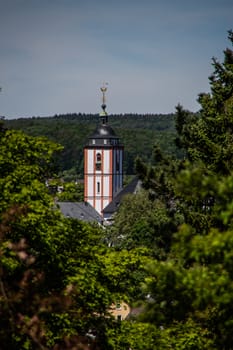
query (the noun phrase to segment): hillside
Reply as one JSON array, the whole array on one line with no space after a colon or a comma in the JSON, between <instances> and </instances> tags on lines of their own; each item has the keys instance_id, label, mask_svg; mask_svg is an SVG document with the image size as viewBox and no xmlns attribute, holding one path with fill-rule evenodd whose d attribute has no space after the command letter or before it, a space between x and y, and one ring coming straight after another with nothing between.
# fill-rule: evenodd
<instances>
[{"instance_id":1,"label":"hillside","mask_svg":"<svg viewBox=\"0 0 233 350\"><path fill-rule=\"evenodd\" d=\"M23 118L11 120L5 120L5 124L7 128L22 130L28 134L34 136L44 136L63 145L64 149L59 160L59 167L61 171L75 171L81 179L83 172L83 148L88 137L95 128L99 120L98 115L79 114L56 115L51 117L41 117ZM147 114L143 115L133 114L122 114L120 115L109 115L109 122L121 140L125 147L124 158L124 173L129 174L134 173L134 161L137 156L142 157L145 161L150 162L152 153L153 145L157 142L165 152L174 154L179 156L173 142L175 134L174 121L174 114L160 115L162 114Z\"/></svg>"}]
</instances>

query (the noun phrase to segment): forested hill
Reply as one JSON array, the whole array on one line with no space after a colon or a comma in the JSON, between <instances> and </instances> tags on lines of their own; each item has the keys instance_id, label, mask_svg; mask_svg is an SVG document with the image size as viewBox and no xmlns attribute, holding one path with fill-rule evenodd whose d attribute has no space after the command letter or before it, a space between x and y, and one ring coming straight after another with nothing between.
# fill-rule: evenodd
<instances>
[{"instance_id":1,"label":"forested hill","mask_svg":"<svg viewBox=\"0 0 233 350\"><path fill-rule=\"evenodd\" d=\"M74 114L57 115L50 117L42 117L22 118L10 120L5 120L5 127L13 129L19 129L33 136L44 136L63 145L64 149L59 160L59 166L62 171L67 170L75 172L79 177L83 177L83 148L89 135L93 132L99 120L98 114ZM165 152L172 153L178 155L173 142L175 135L174 118L174 114L145 114L141 115L137 114L120 114L118 115L109 115L109 122L121 140L125 147L124 158L124 173L129 174L134 173L134 161L137 156L142 157L145 161L150 162L152 154L153 144L158 143Z\"/></svg>"}]
</instances>

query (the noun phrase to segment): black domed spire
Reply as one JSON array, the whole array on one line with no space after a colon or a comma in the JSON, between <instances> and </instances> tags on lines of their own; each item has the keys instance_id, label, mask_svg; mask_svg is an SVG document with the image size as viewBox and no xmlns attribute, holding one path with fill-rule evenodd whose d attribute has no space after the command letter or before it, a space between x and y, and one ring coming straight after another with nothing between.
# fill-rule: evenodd
<instances>
[{"instance_id":1,"label":"black domed spire","mask_svg":"<svg viewBox=\"0 0 233 350\"><path fill-rule=\"evenodd\" d=\"M105 95L107 90L107 86L106 88L107 83L104 83L102 87L100 89L102 93L102 104L101 106L102 110L99 115L100 119L100 121L97 126L94 132L90 135L89 140L89 145L100 145L105 147L109 147L111 145L119 145L119 138L115 133L111 126L108 123L108 115L106 111L106 102L105 104L106 99Z\"/></svg>"},{"instance_id":2,"label":"black domed spire","mask_svg":"<svg viewBox=\"0 0 233 350\"><path fill-rule=\"evenodd\" d=\"M103 124L99 124L94 132L91 136L91 138L98 139L114 138L118 138L117 137L114 131L111 126L105 123L101 123Z\"/></svg>"}]
</instances>

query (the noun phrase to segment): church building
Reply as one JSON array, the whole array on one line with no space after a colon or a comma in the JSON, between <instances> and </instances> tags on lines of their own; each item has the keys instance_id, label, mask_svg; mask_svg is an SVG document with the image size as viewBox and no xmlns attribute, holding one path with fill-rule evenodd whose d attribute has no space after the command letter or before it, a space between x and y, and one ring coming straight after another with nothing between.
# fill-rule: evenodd
<instances>
[{"instance_id":1,"label":"church building","mask_svg":"<svg viewBox=\"0 0 233 350\"><path fill-rule=\"evenodd\" d=\"M107 89L106 85L101 86L102 98L102 110L99 116L99 122L96 129L88 139L88 141L84 148L84 201L90 204L101 215L103 215L103 211L113 200L122 189L123 187L123 146L120 142L119 138L111 127L108 122L108 116L106 111L105 96Z\"/></svg>"},{"instance_id":2,"label":"church building","mask_svg":"<svg viewBox=\"0 0 233 350\"><path fill-rule=\"evenodd\" d=\"M136 177L126 186L123 189L123 154L124 148L115 132L109 124L106 109L105 96L107 89L105 85L101 86L102 98L102 110L99 116L99 120L95 131L90 135L84 148L84 202L57 202L64 216L73 218L88 222L98 222L99 224L108 225L112 223L114 215L117 211L122 200L125 195L131 193L136 193L140 188L140 183Z\"/></svg>"}]
</instances>

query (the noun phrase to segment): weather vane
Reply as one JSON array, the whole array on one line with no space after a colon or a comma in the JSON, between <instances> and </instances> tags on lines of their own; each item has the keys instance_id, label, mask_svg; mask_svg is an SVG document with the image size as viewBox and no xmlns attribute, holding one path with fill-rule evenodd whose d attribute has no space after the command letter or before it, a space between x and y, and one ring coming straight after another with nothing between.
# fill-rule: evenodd
<instances>
[{"instance_id":1,"label":"weather vane","mask_svg":"<svg viewBox=\"0 0 233 350\"><path fill-rule=\"evenodd\" d=\"M108 82L107 84L105 81L100 89L102 92L102 108L105 112L106 104L106 98L105 94L106 94Z\"/></svg>"}]
</instances>

